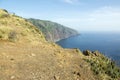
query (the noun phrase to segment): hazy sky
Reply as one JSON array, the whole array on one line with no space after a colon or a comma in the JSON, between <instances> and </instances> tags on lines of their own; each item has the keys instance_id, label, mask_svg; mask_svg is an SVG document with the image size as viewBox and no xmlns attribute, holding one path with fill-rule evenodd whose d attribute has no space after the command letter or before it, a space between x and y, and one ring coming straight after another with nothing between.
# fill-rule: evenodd
<instances>
[{"instance_id":1,"label":"hazy sky","mask_svg":"<svg viewBox=\"0 0 120 80\"><path fill-rule=\"evenodd\" d=\"M2 8L6 9L10 12L13 12L18 15L27 18L34 18L46 20L49 20L60 23L64 25L75 29L79 31L113 31L120 32L120 0L0 0L0 8Z\"/></svg>"}]
</instances>

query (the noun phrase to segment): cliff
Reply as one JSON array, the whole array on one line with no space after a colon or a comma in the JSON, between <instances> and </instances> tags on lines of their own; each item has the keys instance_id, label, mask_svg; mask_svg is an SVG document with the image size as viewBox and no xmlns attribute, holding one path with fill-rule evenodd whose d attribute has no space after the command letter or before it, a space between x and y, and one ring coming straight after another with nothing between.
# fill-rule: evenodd
<instances>
[{"instance_id":1,"label":"cliff","mask_svg":"<svg viewBox=\"0 0 120 80\"><path fill-rule=\"evenodd\" d=\"M9 14L6 10L0 10L0 80L119 80L120 76L120 70L108 59L102 55L98 52L85 51L83 52L77 49L64 49L54 43L50 43L46 41L41 31L39 30L33 25L24 19L20 17L13 14Z\"/></svg>"},{"instance_id":2,"label":"cliff","mask_svg":"<svg viewBox=\"0 0 120 80\"><path fill-rule=\"evenodd\" d=\"M54 22L42 20L36 19L30 18L32 19L28 19L28 21L29 21L42 31L45 36L45 38L49 41L56 42L54 41L59 41L59 40L67 38L78 34L78 32L70 28L64 26L60 24Z\"/></svg>"}]
</instances>

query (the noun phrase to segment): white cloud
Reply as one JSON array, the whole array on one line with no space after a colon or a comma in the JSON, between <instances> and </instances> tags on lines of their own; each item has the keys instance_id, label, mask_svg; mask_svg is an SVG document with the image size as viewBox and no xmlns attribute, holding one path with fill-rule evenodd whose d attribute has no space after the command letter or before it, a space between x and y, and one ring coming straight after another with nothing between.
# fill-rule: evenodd
<instances>
[{"instance_id":1,"label":"white cloud","mask_svg":"<svg viewBox=\"0 0 120 80\"><path fill-rule=\"evenodd\" d=\"M72 4L79 2L79 0L62 0L67 3Z\"/></svg>"},{"instance_id":2,"label":"white cloud","mask_svg":"<svg viewBox=\"0 0 120 80\"><path fill-rule=\"evenodd\" d=\"M93 12L91 14L92 18L94 15L96 17L103 16L107 17L110 16L108 17L112 16L110 17L115 16L113 17L118 16L120 16L120 9L119 8L109 7L111 6L107 6L100 8L101 9L96 10Z\"/></svg>"},{"instance_id":3,"label":"white cloud","mask_svg":"<svg viewBox=\"0 0 120 80\"><path fill-rule=\"evenodd\" d=\"M120 26L120 22L119 24L120 18L120 9L111 7L107 6L109 7L104 7L97 10L90 14L90 17L94 18L95 22L94 20L94 24L99 25L105 26L106 24L106 27L115 27ZM120 31L120 28L118 28L119 29Z\"/></svg>"},{"instance_id":4,"label":"white cloud","mask_svg":"<svg viewBox=\"0 0 120 80\"><path fill-rule=\"evenodd\" d=\"M119 31L120 33L120 8L111 7L107 6L100 8L96 10L89 12L84 13L86 14L81 15L80 12L78 14L71 18L72 17L67 18L63 17L65 18L60 18L55 20L55 21L60 23L62 24L81 31L83 30L84 32L85 30L88 31Z\"/></svg>"}]
</instances>

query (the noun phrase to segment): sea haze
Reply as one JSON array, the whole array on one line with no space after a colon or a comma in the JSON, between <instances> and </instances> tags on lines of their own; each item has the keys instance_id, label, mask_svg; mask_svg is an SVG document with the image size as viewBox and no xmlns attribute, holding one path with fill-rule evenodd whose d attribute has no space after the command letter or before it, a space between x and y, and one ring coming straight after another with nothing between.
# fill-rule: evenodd
<instances>
[{"instance_id":1,"label":"sea haze","mask_svg":"<svg viewBox=\"0 0 120 80\"><path fill-rule=\"evenodd\" d=\"M120 33L85 33L72 37L65 39L62 40L57 42L57 44L58 44L64 48L78 48L83 51L84 50L93 50L91 51L97 50L104 54L105 55L113 60L120 66Z\"/></svg>"}]
</instances>

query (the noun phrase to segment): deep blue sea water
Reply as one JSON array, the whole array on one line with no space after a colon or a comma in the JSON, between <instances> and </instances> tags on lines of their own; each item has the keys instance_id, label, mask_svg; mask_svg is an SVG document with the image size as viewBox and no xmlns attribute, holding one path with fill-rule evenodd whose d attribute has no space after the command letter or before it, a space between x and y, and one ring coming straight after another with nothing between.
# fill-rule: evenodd
<instances>
[{"instance_id":1,"label":"deep blue sea water","mask_svg":"<svg viewBox=\"0 0 120 80\"><path fill-rule=\"evenodd\" d=\"M120 67L120 33L85 33L72 37L65 39L62 40L57 42L57 44L58 44L64 48L79 48L81 51L86 50L93 50L91 51L97 50L104 54L108 57L115 61L117 65L118 64Z\"/></svg>"}]
</instances>

